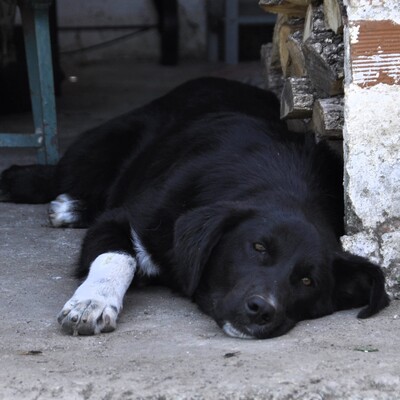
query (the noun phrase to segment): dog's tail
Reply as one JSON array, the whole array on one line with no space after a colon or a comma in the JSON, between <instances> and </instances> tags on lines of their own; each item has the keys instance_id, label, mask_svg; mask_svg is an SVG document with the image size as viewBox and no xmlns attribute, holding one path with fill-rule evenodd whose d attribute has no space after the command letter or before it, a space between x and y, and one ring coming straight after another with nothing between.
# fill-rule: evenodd
<instances>
[{"instance_id":1,"label":"dog's tail","mask_svg":"<svg viewBox=\"0 0 400 400\"><path fill-rule=\"evenodd\" d=\"M49 202L57 196L56 179L56 171L57 167L52 165L28 165L26 166L13 166L3 171L0 177L0 201L7 202L36 204Z\"/></svg>"}]
</instances>

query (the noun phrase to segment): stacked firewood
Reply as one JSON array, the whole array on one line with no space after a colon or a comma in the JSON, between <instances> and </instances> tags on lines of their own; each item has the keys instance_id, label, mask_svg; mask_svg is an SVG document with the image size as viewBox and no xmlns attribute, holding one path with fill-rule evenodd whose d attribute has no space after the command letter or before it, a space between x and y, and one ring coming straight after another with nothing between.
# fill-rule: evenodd
<instances>
[{"instance_id":1,"label":"stacked firewood","mask_svg":"<svg viewBox=\"0 0 400 400\"><path fill-rule=\"evenodd\" d=\"M299 131L313 130L319 138L336 139L342 139L343 115L344 104L343 98L344 59L343 26L345 16L343 0L259 0L260 6L268 12L278 13L276 24L274 29L273 42L262 46L262 59L265 64L267 88L275 92L281 99L281 118L286 120L291 129Z\"/></svg>"}]
</instances>

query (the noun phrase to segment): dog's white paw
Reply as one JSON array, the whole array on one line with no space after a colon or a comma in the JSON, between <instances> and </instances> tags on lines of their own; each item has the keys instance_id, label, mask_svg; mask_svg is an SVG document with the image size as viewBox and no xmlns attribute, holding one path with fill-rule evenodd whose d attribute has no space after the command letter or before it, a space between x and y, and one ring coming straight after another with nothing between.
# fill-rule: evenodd
<instances>
[{"instance_id":1,"label":"dog's white paw","mask_svg":"<svg viewBox=\"0 0 400 400\"><path fill-rule=\"evenodd\" d=\"M73 227L77 225L80 221L81 217L81 212L83 208L82 202L73 199L67 194L61 194L54 200L50 203L49 210L49 218L51 223L53 227Z\"/></svg>"},{"instance_id":2,"label":"dog's white paw","mask_svg":"<svg viewBox=\"0 0 400 400\"><path fill-rule=\"evenodd\" d=\"M116 329L118 315L122 309L123 303L123 298L134 276L137 264L135 259L131 256L127 254L110 252L101 254L92 262L87 279L78 287L73 296L64 306L58 316L58 321L66 332L75 335L85 335L98 334L104 332L110 332Z\"/></svg>"},{"instance_id":3,"label":"dog's white paw","mask_svg":"<svg viewBox=\"0 0 400 400\"><path fill-rule=\"evenodd\" d=\"M58 321L65 332L75 335L89 335L110 332L116 329L118 315L121 308L114 299L109 298L98 295L93 299L83 297L75 294L64 306L58 316Z\"/></svg>"}]
</instances>

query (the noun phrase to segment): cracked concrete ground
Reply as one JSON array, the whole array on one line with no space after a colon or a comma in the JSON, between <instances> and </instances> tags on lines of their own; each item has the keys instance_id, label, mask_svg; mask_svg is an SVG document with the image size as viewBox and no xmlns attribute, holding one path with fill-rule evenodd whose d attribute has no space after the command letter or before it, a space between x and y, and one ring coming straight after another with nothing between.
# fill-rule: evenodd
<instances>
[{"instance_id":1,"label":"cracked concrete ground","mask_svg":"<svg viewBox=\"0 0 400 400\"><path fill-rule=\"evenodd\" d=\"M400 400L400 301L395 301L378 316L365 320L356 320L356 310L338 313L321 319L302 322L286 335L278 338L260 341L234 339L226 336L211 319L204 315L189 301L161 288L145 288L129 292L118 328L114 333L88 337L72 337L64 334L57 325L56 314L78 285L71 276L84 230L54 229L48 226L46 205L19 205L0 203L0 308L1 324L0 357L2 367L0 371L0 399L108 399L269 399L278 400L305 399L309 400L346 399L358 400L377 399ZM165 68L155 65L137 65L127 63L123 65L89 65L82 67L67 66L65 73L78 76L78 83L64 83L64 94L58 101L61 148L65 148L77 133L102 121L154 98L184 80L213 72L216 67L187 65L175 68ZM33 154L25 150L0 149L0 170L14 163L24 164L34 161ZM30 121L29 115L13 115L0 120L0 130L22 130ZM237 77L236 70L220 70L219 74Z\"/></svg>"}]
</instances>

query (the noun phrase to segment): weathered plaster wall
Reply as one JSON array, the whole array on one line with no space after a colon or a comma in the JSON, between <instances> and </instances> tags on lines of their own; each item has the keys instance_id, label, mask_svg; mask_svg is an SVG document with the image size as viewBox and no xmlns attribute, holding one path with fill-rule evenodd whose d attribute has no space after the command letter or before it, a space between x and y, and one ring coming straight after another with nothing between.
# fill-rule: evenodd
<instances>
[{"instance_id":1,"label":"weathered plaster wall","mask_svg":"<svg viewBox=\"0 0 400 400\"><path fill-rule=\"evenodd\" d=\"M389 291L396 296L400 296L400 40L400 4L398 0L347 0L348 23L345 32L346 61L345 70L345 116L344 139L346 205L347 235L342 238L344 248L355 253L366 256L386 267Z\"/></svg>"}]
</instances>

